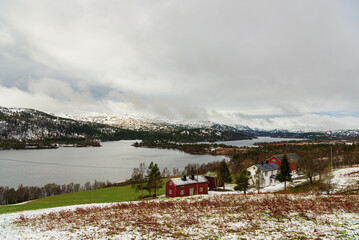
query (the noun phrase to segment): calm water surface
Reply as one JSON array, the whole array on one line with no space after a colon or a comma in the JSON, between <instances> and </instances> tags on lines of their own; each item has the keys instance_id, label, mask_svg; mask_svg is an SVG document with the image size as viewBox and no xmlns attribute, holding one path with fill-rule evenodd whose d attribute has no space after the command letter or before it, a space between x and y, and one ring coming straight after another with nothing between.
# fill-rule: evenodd
<instances>
[{"instance_id":1,"label":"calm water surface","mask_svg":"<svg viewBox=\"0 0 359 240\"><path fill-rule=\"evenodd\" d=\"M102 143L102 147L74 148L68 148L64 147L50 150L12 150L0 151L0 185L5 186L16 187L20 184L27 186L42 186L47 183L66 184L72 182L84 184L87 181L95 181L93 180L118 182L130 178L133 168L138 167L140 162L144 162L148 165L152 161L158 164L161 171L166 167L172 172L173 168L183 169L189 163L204 163L222 160L224 156L196 155L191 155L175 150L136 148L130 145L135 141L118 141L116 142L108 142ZM254 142L273 141L281 141L284 139L275 139L263 137L252 140L222 142L227 144L239 146L251 146Z\"/></svg>"},{"instance_id":2,"label":"calm water surface","mask_svg":"<svg viewBox=\"0 0 359 240\"><path fill-rule=\"evenodd\" d=\"M52 183L63 184L73 182L77 182L83 184L87 181L94 181L95 179L101 181L122 181L131 177L133 168L138 167L141 162L145 162L147 167L151 161L158 164L161 171L166 167L172 172L173 168L183 169L189 163L204 163L214 161L222 160L224 156L196 155L191 155L175 150L150 149L146 148L136 148L131 146L132 141L103 142L101 147L73 148L69 147L47 150L14 150L0 151L0 185L7 186L16 187L20 184L30 186L42 186L48 183Z\"/></svg>"},{"instance_id":3,"label":"calm water surface","mask_svg":"<svg viewBox=\"0 0 359 240\"><path fill-rule=\"evenodd\" d=\"M255 146L252 144L259 142L272 142L289 141L293 141L304 140L306 139L290 138L281 138L263 137L259 137L256 139L249 140L231 141L225 141L215 142L219 144L223 144L235 146L239 147L250 146Z\"/></svg>"}]
</instances>

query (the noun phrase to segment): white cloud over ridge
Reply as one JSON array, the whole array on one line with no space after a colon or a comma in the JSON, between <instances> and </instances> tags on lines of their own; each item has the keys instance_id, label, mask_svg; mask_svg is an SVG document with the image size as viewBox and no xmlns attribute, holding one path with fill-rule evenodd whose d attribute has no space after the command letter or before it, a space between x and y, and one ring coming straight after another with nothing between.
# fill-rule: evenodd
<instances>
[{"instance_id":1,"label":"white cloud over ridge","mask_svg":"<svg viewBox=\"0 0 359 240\"><path fill-rule=\"evenodd\" d=\"M356 13L359 7L355 1L243 1L195 1L190 2L158 1L147 3L140 1L13 1L0 4L3 13L0 19L0 24L5 30L0 32L1 63L0 86L0 101L3 106L31 107L52 112L78 112L130 113L175 119L208 120L237 123L262 128L298 128L319 129L359 128L357 124L359 78L359 19ZM346 111L350 116L334 115Z\"/></svg>"}]
</instances>

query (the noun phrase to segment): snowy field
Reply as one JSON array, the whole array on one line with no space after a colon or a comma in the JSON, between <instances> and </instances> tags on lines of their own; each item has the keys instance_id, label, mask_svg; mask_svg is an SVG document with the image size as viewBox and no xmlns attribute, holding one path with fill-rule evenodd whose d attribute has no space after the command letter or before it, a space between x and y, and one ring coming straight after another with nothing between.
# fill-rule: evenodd
<instances>
[{"instance_id":1,"label":"snowy field","mask_svg":"<svg viewBox=\"0 0 359 240\"><path fill-rule=\"evenodd\" d=\"M0 239L178 239L242 239L286 239L290 238L301 239L359 239L359 196L299 194L253 194L249 195L235 194L199 196L187 198L112 204L99 204L67 207L2 215L0 217Z\"/></svg>"},{"instance_id":2,"label":"snowy field","mask_svg":"<svg viewBox=\"0 0 359 240\"><path fill-rule=\"evenodd\" d=\"M211 192L205 196L122 203L81 205L0 215L0 239L243 239L359 239L359 195L286 194L253 194L245 195L231 192ZM336 184L337 189L345 189L356 184L359 179L359 167L336 170L332 181ZM282 189L283 183L260 190L263 192L269 192ZM226 189L233 189L233 185L228 185Z\"/></svg>"},{"instance_id":3,"label":"snowy field","mask_svg":"<svg viewBox=\"0 0 359 240\"><path fill-rule=\"evenodd\" d=\"M333 172L333 178L331 179L331 183L333 186L333 190L330 192L336 193L351 189L359 189L359 167L352 167L350 168L335 169ZM267 193L271 193L280 191L284 189L284 183L278 183L275 185L269 186L264 188L260 190L260 192ZM296 186L305 182L306 182L306 179L299 175L293 173L292 177L293 181L288 183L287 182L287 187L291 187ZM248 191L250 193L255 193L258 191L253 188ZM233 190L234 185L230 185L230 186L226 188Z\"/></svg>"},{"instance_id":4,"label":"snowy field","mask_svg":"<svg viewBox=\"0 0 359 240\"><path fill-rule=\"evenodd\" d=\"M335 187L335 191L342 191L348 189L355 188L359 188L359 167L354 167L352 168L345 168L334 171L334 178L332 179L332 183Z\"/></svg>"}]
</instances>

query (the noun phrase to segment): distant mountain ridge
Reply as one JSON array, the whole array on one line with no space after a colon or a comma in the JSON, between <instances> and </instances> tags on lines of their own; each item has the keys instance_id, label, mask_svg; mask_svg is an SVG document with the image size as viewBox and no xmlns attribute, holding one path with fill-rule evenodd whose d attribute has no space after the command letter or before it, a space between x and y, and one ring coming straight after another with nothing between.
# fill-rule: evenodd
<instances>
[{"instance_id":1,"label":"distant mountain ridge","mask_svg":"<svg viewBox=\"0 0 359 240\"><path fill-rule=\"evenodd\" d=\"M355 138L359 137L359 130L349 130L327 131L307 132L301 131L293 132L285 130L269 130L254 129L238 124L229 125L208 121L176 121L126 115L113 115L81 116L65 115L61 117L31 109L21 108L10 108L0 107L0 140L33 140L59 138L95 138L103 140L142 139L145 137L154 137L163 138L175 141L215 141L247 139L253 137L262 136L296 138L322 139Z\"/></svg>"},{"instance_id":2,"label":"distant mountain ridge","mask_svg":"<svg viewBox=\"0 0 359 240\"><path fill-rule=\"evenodd\" d=\"M182 124L177 125L156 120L138 122L136 119L126 118L126 121L118 121L116 117L107 116L106 118L78 118L60 117L32 109L20 108L10 108L0 107L0 141L30 141L45 140L68 139L89 139L112 140L129 140L142 139L161 140L181 142L212 141L239 140L253 138L241 132L233 130L229 131L225 129L219 130L215 128L187 128Z\"/></svg>"},{"instance_id":3,"label":"distant mountain ridge","mask_svg":"<svg viewBox=\"0 0 359 240\"><path fill-rule=\"evenodd\" d=\"M130 131L119 131L118 129L107 125L91 122L84 122L56 116L32 109L20 108L10 108L0 107L0 140L15 140L19 141L26 140L40 140L51 139L68 138L72 139L79 138L86 138L109 139L116 138L116 135L124 135L129 134L128 138L132 138Z\"/></svg>"},{"instance_id":4,"label":"distant mountain ridge","mask_svg":"<svg viewBox=\"0 0 359 240\"><path fill-rule=\"evenodd\" d=\"M167 131L174 131L184 129L210 129L222 131L226 131L241 132L246 131L248 132L253 131L251 128L237 124L232 126L230 125L222 124L210 121L190 121L168 120L159 119L155 118L134 116L126 115L97 115L79 116L66 114L64 117L81 121L101 123L116 127L133 130L152 131L158 132Z\"/></svg>"},{"instance_id":5,"label":"distant mountain ridge","mask_svg":"<svg viewBox=\"0 0 359 240\"><path fill-rule=\"evenodd\" d=\"M157 132L168 131L173 131L181 129L213 129L221 131L238 132L246 134L254 137L261 136L279 137L288 138L297 138L320 139L356 138L359 137L359 129L349 130L321 131L292 131L280 129L267 130L259 129L255 129L239 124L223 124L210 121L178 121L158 119L156 118L132 116L128 115L108 115L86 116L80 116L66 115L67 117L78 120L100 123L132 130L153 131Z\"/></svg>"}]
</instances>

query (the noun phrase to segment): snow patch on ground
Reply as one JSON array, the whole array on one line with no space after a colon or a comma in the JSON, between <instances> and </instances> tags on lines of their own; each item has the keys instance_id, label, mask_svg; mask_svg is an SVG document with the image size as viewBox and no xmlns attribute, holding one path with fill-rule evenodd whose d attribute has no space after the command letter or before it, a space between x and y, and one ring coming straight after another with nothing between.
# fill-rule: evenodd
<instances>
[{"instance_id":1,"label":"snow patch on ground","mask_svg":"<svg viewBox=\"0 0 359 240\"><path fill-rule=\"evenodd\" d=\"M301 195L295 194L287 195L263 194L242 195L233 193L229 194L221 194L139 202L134 203L82 205L0 215L0 239L129 239L133 238L160 239L239 239L243 238L252 239L300 239L305 238L340 239L359 239L359 215L357 210L358 204L358 196L315 195L305 194ZM341 210L335 210L329 209L331 206L340 209L342 200L354 210L353 212L345 207ZM296 203L292 210L277 213L277 209L292 207L292 202ZM13 223L21 218L26 219L33 218L27 223ZM120 226L120 230L110 230L116 225ZM325 205L327 210L321 208ZM71 216L69 221L67 215Z\"/></svg>"},{"instance_id":2,"label":"snow patch on ground","mask_svg":"<svg viewBox=\"0 0 359 240\"><path fill-rule=\"evenodd\" d=\"M104 204L93 204L77 205L62 207L53 208L30 211L20 212L0 215L0 239L4 240L23 239L76 239L77 234L76 233L56 231L43 231L39 229L28 227L21 227L13 223L21 216L28 218L39 216L43 214L47 214L59 212L63 210L75 210L78 208L84 208L96 206L100 207L104 207L113 205L115 203L106 203Z\"/></svg>"},{"instance_id":3,"label":"snow patch on ground","mask_svg":"<svg viewBox=\"0 0 359 240\"><path fill-rule=\"evenodd\" d=\"M334 177L331 182L335 187L336 191L341 191L350 188L354 187L359 188L359 167L354 167L350 168L346 168L335 170L333 174L335 176Z\"/></svg>"}]
</instances>

